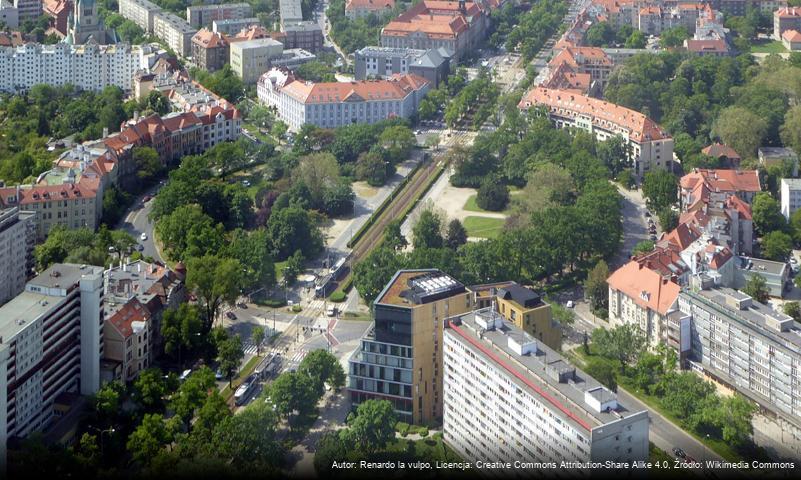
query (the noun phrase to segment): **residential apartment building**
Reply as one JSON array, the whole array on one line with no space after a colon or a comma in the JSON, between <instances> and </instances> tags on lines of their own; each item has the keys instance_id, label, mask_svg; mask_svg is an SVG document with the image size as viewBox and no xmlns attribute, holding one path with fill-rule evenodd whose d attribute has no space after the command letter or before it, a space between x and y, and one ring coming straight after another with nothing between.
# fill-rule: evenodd
<instances>
[{"instance_id":1,"label":"residential apartment building","mask_svg":"<svg viewBox=\"0 0 801 480\"><path fill-rule=\"evenodd\" d=\"M35 243L35 212L27 211L20 211L18 207L0 208L0 305L2 305L23 291L28 277L33 270L33 250Z\"/></svg>"},{"instance_id":2,"label":"residential apartment building","mask_svg":"<svg viewBox=\"0 0 801 480\"><path fill-rule=\"evenodd\" d=\"M773 15L773 35L775 40L782 41L782 35L785 31L792 30L801 32L801 8L793 7L785 7L775 11Z\"/></svg>"},{"instance_id":3,"label":"residential apartment building","mask_svg":"<svg viewBox=\"0 0 801 480\"><path fill-rule=\"evenodd\" d=\"M218 20L247 18L252 16L252 9L249 3L226 3L224 4L217 4L193 6L189 6L186 10L186 20L191 26L199 28L211 26L213 21Z\"/></svg>"},{"instance_id":4,"label":"residential apartment building","mask_svg":"<svg viewBox=\"0 0 801 480\"><path fill-rule=\"evenodd\" d=\"M19 9L7 0L0 0L0 21L8 28L15 29L19 27Z\"/></svg>"},{"instance_id":5,"label":"residential apartment building","mask_svg":"<svg viewBox=\"0 0 801 480\"><path fill-rule=\"evenodd\" d=\"M732 147L716 142L702 149L701 153L710 157L718 161L722 165L730 168L738 171L741 160L741 157Z\"/></svg>"},{"instance_id":6,"label":"residential apartment building","mask_svg":"<svg viewBox=\"0 0 801 480\"><path fill-rule=\"evenodd\" d=\"M248 18L212 20L212 32L228 35L233 35L251 26L258 25L261 23L259 19L254 17L250 17Z\"/></svg>"},{"instance_id":7,"label":"residential apartment building","mask_svg":"<svg viewBox=\"0 0 801 480\"><path fill-rule=\"evenodd\" d=\"M81 89L99 91L109 85L115 85L125 90L131 90L134 76L137 70L148 67L148 61L157 49L150 45L132 46L123 43L112 45L99 45L95 44L75 45L60 43L53 45L44 45L29 43L16 47L0 47L0 91L13 92L30 89L33 85L45 83L55 86L71 84Z\"/></svg>"},{"instance_id":8,"label":"residential apartment building","mask_svg":"<svg viewBox=\"0 0 801 480\"><path fill-rule=\"evenodd\" d=\"M478 47L485 35L489 22L487 15L477 3L463 1L439 1L425 0L413 6L386 25L381 32L381 45L385 47L423 49L444 47L453 53L453 58L458 61L469 51Z\"/></svg>"},{"instance_id":9,"label":"residential apartment building","mask_svg":"<svg viewBox=\"0 0 801 480\"><path fill-rule=\"evenodd\" d=\"M761 192L761 186L757 170L698 169L694 169L693 171L683 176L679 181L680 189L679 193L682 211L691 211L711 202L721 202L732 196L736 197L750 205L756 193Z\"/></svg>"},{"instance_id":10,"label":"residential apartment building","mask_svg":"<svg viewBox=\"0 0 801 480\"><path fill-rule=\"evenodd\" d=\"M801 326L789 316L778 312L742 293L728 288L709 288L698 290L682 290L678 300L678 310L671 315L671 327L682 342L676 346L690 368L725 386L737 391L757 403L772 416L776 417L782 430L780 442L797 452L801 449L801 391L798 387L801 379Z\"/></svg>"},{"instance_id":11,"label":"residential apartment building","mask_svg":"<svg viewBox=\"0 0 801 480\"><path fill-rule=\"evenodd\" d=\"M388 78L395 74L403 74L412 73L428 80L435 88L448 77L450 69L450 52L444 48L425 50L368 46L354 52L355 66L355 80L364 80L370 78Z\"/></svg>"},{"instance_id":12,"label":"residential apartment building","mask_svg":"<svg viewBox=\"0 0 801 480\"><path fill-rule=\"evenodd\" d=\"M301 65L316 60L317 57L312 53L302 49L288 49L283 51L280 57L277 57L270 60L271 66L277 68L285 68L293 71Z\"/></svg>"},{"instance_id":13,"label":"residential apartment building","mask_svg":"<svg viewBox=\"0 0 801 480\"><path fill-rule=\"evenodd\" d=\"M194 62L200 69L212 72L221 69L229 60L229 56L230 52L228 39L223 34L210 31L205 28L201 28L192 38L192 57Z\"/></svg>"},{"instance_id":14,"label":"residential apartment building","mask_svg":"<svg viewBox=\"0 0 801 480\"><path fill-rule=\"evenodd\" d=\"M562 356L510 323L491 309L483 309L447 318L443 336L443 396L443 438L465 461L522 462L548 463L602 461L633 462L646 460L649 455L649 412L622 403L614 393L584 372L575 368ZM500 477L525 477L538 468L521 470L499 470L486 473ZM552 475L553 471L544 466L539 470L546 475ZM568 476L580 473L574 470L561 470Z\"/></svg>"},{"instance_id":15,"label":"residential apartment building","mask_svg":"<svg viewBox=\"0 0 801 480\"><path fill-rule=\"evenodd\" d=\"M44 8L44 14L51 17L51 25L61 36L66 36L68 32L68 24L69 18L72 13L74 3L70 0L45 0L43 10Z\"/></svg>"},{"instance_id":16,"label":"residential apartment building","mask_svg":"<svg viewBox=\"0 0 801 480\"><path fill-rule=\"evenodd\" d=\"M553 319L551 307L538 293L531 289L510 281L489 284L469 286L468 290L474 294L474 304L476 309L491 308L517 327L554 350L560 352L562 339L562 326Z\"/></svg>"},{"instance_id":17,"label":"residential apartment building","mask_svg":"<svg viewBox=\"0 0 801 480\"><path fill-rule=\"evenodd\" d=\"M147 0L118 0L118 7L120 15L127 19L131 20L146 32L154 32L155 15L161 12L161 7Z\"/></svg>"},{"instance_id":18,"label":"residential apartment building","mask_svg":"<svg viewBox=\"0 0 801 480\"><path fill-rule=\"evenodd\" d=\"M383 15L390 13L395 6L395 0L347 0L345 4L345 16L350 19L353 20L360 18L365 18L372 14L373 14L380 18Z\"/></svg>"},{"instance_id":19,"label":"residential apartment building","mask_svg":"<svg viewBox=\"0 0 801 480\"><path fill-rule=\"evenodd\" d=\"M261 76L271 68L271 60L277 58L281 57L284 46L278 41L271 38L261 38L259 39L231 42L230 49L230 62L231 68L242 80L246 84L252 84L257 82Z\"/></svg>"},{"instance_id":20,"label":"residential apartment building","mask_svg":"<svg viewBox=\"0 0 801 480\"><path fill-rule=\"evenodd\" d=\"M100 359L104 351L102 302L103 294L102 268L82 265L55 264L26 284L25 290L0 308L0 464L5 464L7 441L12 438L23 438L50 425L54 417L54 401L60 394L68 392L90 395L96 392L100 385Z\"/></svg>"},{"instance_id":21,"label":"residential apartment building","mask_svg":"<svg viewBox=\"0 0 801 480\"><path fill-rule=\"evenodd\" d=\"M153 17L153 31L154 35L162 40L178 55L184 57L189 57L191 54L191 48L192 38L197 31L197 28L191 26L184 20L174 14L165 12L157 12Z\"/></svg>"},{"instance_id":22,"label":"residential apartment building","mask_svg":"<svg viewBox=\"0 0 801 480\"><path fill-rule=\"evenodd\" d=\"M589 75L589 83L587 91L591 91L601 92L605 87L609 77L616 63L606 53L603 49L594 47L577 47L567 46L554 56L554 57L549 63L549 67L554 72L562 72L561 66L578 75Z\"/></svg>"},{"instance_id":23,"label":"residential apartment building","mask_svg":"<svg viewBox=\"0 0 801 480\"><path fill-rule=\"evenodd\" d=\"M369 399L385 399L391 401L400 420L416 424L432 424L442 418L442 348L444 319L471 310L472 296L463 285L448 275L436 270L401 270L396 273L374 301L374 325L361 340L361 344L349 359L348 389L354 406Z\"/></svg>"},{"instance_id":24,"label":"residential apartment building","mask_svg":"<svg viewBox=\"0 0 801 480\"><path fill-rule=\"evenodd\" d=\"M791 216L801 205L801 179L783 178L780 185L781 211L785 218L789 221Z\"/></svg>"},{"instance_id":25,"label":"residential apartment building","mask_svg":"<svg viewBox=\"0 0 801 480\"><path fill-rule=\"evenodd\" d=\"M18 12L18 21L21 22L25 20L35 20L42 14L43 10L42 0L14 0L13 3Z\"/></svg>"},{"instance_id":26,"label":"residential apartment building","mask_svg":"<svg viewBox=\"0 0 801 480\"><path fill-rule=\"evenodd\" d=\"M286 23L282 24L282 32L284 35L282 42L286 49L301 49L309 51L316 54L323 49L324 41L323 30L317 22L309 21L301 21L303 22Z\"/></svg>"},{"instance_id":27,"label":"residential apartment building","mask_svg":"<svg viewBox=\"0 0 801 480\"><path fill-rule=\"evenodd\" d=\"M522 111L544 112L558 128L577 128L593 134L598 140L603 141L616 136L623 138L629 146L635 174L641 177L648 171L657 170L673 171L673 138L651 119L640 113L605 101L566 91L535 87L524 96L518 106Z\"/></svg>"},{"instance_id":28,"label":"residential apartment building","mask_svg":"<svg viewBox=\"0 0 801 480\"><path fill-rule=\"evenodd\" d=\"M153 332L150 312L134 297L124 305L106 318L104 325L104 339L105 347L104 366L112 362L118 364L121 373L120 380L126 382L134 380L141 371L148 368L152 360L152 342Z\"/></svg>"},{"instance_id":29,"label":"residential apartment building","mask_svg":"<svg viewBox=\"0 0 801 480\"><path fill-rule=\"evenodd\" d=\"M291 130L298 131L304 124L309 123L324 128L333 128L354 123L373 123L396 116L406 118L416 113L420 101L430 88L430 83L424 79L415 75L397 75L388 80L313 83L297 80L291 73L273 69L263 75L259 80L257 88L258 96L261 103L275 107L281 119L286 122Z\"/></svg>"},{"instance_id":30,"label":"residential apartment building","mask_svg":"<svg viewBox=\"0 0 801 480\"><path fill-rule=\"evenodd\" d=\"M760 147L758 150L758 159L761 165L766 168L777 166L778 167L787 168L794 177L798 175L799 165L799 159L797 154L791 147Z\"/></svg>"},{"instance_id":31,"label":"residential apartment building","mask_svg":"<svg viewBox=\"0 0 801 480\"><path fill-rule=\"evenodd\" d=\"M782 43L788 51L792 51L790 52L801 50L801 33L796 30L787 30L782 33Z\"/></svg>"}]
</instances>

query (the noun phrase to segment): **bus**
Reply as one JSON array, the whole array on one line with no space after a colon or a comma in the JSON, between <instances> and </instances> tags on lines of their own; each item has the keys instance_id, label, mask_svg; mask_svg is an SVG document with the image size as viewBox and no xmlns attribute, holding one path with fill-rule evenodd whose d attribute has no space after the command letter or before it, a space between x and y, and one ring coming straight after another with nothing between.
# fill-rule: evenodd
<instances>
[{"instance_id":1,"label":"bus","mask_svg":"<svg viewBox=\"0 0 801 480\"><path fill-rule=\"evenodd\" d=\"M247 403L252 395L258 387L259 382L257 377L255 374L251 374L236 390L234 396L236 406L241 406Z\"/></svg>"}]
</instances>

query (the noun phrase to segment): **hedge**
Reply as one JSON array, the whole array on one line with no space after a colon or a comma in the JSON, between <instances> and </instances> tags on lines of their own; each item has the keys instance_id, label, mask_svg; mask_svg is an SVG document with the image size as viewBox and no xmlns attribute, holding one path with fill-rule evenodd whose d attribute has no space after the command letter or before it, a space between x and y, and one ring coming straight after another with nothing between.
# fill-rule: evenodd
<instances>
[{"instance_id":1,"label":"hedge","mask_svg":"<svg viewBox=\"0 0 801 480\"><path fill-rule=\"evenodd\" d=\"M345 301L346 297L347 297L345 293L345 292L337 290L332 293L329 297L329 301L333 302L338 303Z\"/></svg>"}]
</instances>

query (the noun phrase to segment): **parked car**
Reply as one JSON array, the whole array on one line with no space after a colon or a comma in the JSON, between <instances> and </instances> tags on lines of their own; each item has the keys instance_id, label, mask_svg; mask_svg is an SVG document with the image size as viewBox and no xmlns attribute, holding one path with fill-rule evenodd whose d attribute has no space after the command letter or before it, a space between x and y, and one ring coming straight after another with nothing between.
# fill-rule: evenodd
<instances>
[{"instance_id":1,"label":"parked car","mask_svg":"<svg viewBox=\"0 0 801 480\"><path fill-rule=\"evenodd\" d=\"M653 233L649 235L649 239L652 241L656 241L657 240L657 236Z\"/></svg>"},{"instance_id":2,"label":"parked car","mask_svg":"<svg viewBox=\"0 0 801 480\"><path fill-rule=\"evenodd\" d=\"M141 241L146 241L148 238L148 236L145 232L141 233L140 238Z\"/></svg>"},{"instance_id":3,"label":"parked car","mask_svg":"<svg viewBox=\"0 0 801 480\"><path fill-rule=\"evenodd\" d=\"M651 217L651 214L647 209L644 214L646 218L647 217Z\"/></svg>"},{"instance_id":4,"label":"parked car","mask_svg":"<svg viewBox=\"0 0 801 480\"><path fill-rule=\"evenodd\" d=\"M233 311L229 311L227 312L226 313L226 317L232 320L234 320L237 318Z\"/></svg>"},{"instance_id":5,"label":"parked car","mask_svg":"<svg viewBox=\"0 0 801 480\"><path fill-rule=\"evenodd\" d=\"M183 371L179 378L181 382L182 381L186 380L192 372L192 369L187 369Z\"/></svg>"},{"instance_id":6,"label":"parked car","mask_svg":"<svg viewBox=\"0 0 801 480\"><path fill-rule=\"evenodd\" d=\"M215 379L219 381L223 379L224 377L223 372L222 374L221 370L217 369L215 373Z\"/></svg>"},{"instance_id":7,"label":"parked car","mask_svg":"<svg viewBox=\"0 0 801 480\"><path fill-rule=\"evenodd\" d=\"M137 251L142 252L144 250L144 246L141 244L137 244L136 249Z\"/></svg>"},{"instance_id":8,"label":"parked car","mask_svg":"<svg viewBox=\"0 0 801 480\"><path fill-rule=\"evenodd\" d=\"M336 314L336 307L332 306L328 306L326 311L326 315L329 317L334 317Z\"/></svg>"},{"instance_id":9,"label":"parked car","mask_svg":"<svg viewBox=\"0 0 801 480\"><path fill-rule=\"evenodd\" d=\"M675 455L680 458L684 458L686 457L686 453L681 449L677 447L676 446L673 450L674 455Z\"/></svg>"},{"instance_id":10,"label":"parked car","mask_svg":"<svg viewBox=\"0 0 801 480\"><path fill-rule=\"evenodd\" d=\"M568 300L566 303L566 307L571 309L574 308L575 305L573 301L572 300Z\"/></svg>"}]
</instances>

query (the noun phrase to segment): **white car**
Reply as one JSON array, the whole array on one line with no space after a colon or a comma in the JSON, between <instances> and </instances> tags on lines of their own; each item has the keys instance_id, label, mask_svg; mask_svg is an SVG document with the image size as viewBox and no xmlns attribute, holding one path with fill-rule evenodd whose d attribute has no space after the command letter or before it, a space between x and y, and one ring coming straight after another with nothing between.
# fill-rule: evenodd
<instances>
[{"instance_id":1,"label":"white car","mask_svg":"<svg viewBox=\"0 0 801 480\"><path fill-rule=\"evenodd\" d=\"M141 233L140 238L141 241L146 241L148 238L148 236L145 232Z\"/></svg>"},{"instance_id":2,"label":"white car","mask_svg":"<svg viewBox=\"0 0 801 480\"><path fill-rule=\"evenodd\" d=\"M329 306L328 308L327 306L326 315L329 317L334 317L336 313L336 308L333 306Z\"/></svg>"},{"instance_id":3,"label":"white car","mask_svg":"<svg viewBox=\"0 0 801 480\"><path fill-rule=\"evenodd\" d=\"M570 300L566 302L566 307L571 309L574 308L575 305L573 301L571 300Z\"/></svg>"}]
</instances>

